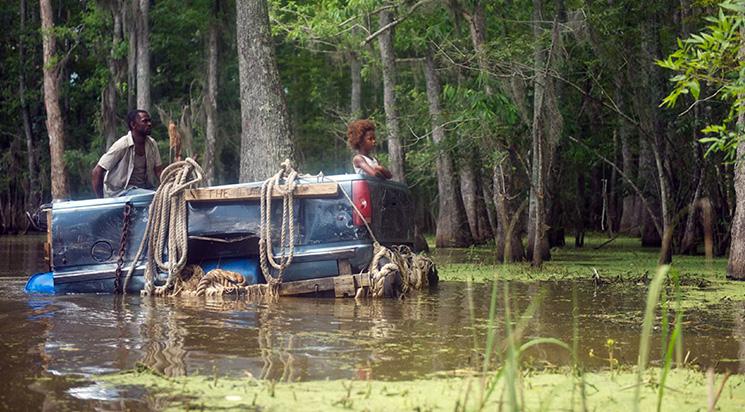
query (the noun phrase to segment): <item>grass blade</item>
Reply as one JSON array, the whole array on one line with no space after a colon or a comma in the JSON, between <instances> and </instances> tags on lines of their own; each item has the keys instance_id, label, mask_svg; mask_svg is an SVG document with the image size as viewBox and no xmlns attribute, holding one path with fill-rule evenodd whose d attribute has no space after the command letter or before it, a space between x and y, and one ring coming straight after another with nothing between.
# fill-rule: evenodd
<instances>
[{"instance_id":1,"label":"grass blade","mask_svg":"<svg viewBox=\"0 0 745 412\"><path fill-rule=\"evenodd\" d=\"M646 367L648 361L652 328L654 323L655 313L656 307L660 296L660 292L670 267L667 265L659 267L654 278L651 283L648 292L641 337L640 342L636 382L633 403L633 411L638 412L639 408L643 373Z\"/></svg>"}]
</instances>

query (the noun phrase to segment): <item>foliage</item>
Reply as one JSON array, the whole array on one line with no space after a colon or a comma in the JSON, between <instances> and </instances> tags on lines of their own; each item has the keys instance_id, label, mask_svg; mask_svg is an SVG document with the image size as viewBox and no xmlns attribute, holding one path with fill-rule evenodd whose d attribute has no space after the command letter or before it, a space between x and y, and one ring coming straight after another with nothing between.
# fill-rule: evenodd
<instances>
[{"instance_id":1,"label":"foliage","mask_svg":"<svg viewBox=\"0 0 745 412\"><path fill-rule=\"evenodd\" d=\"M663 60L657 62L659 66L678 72L670 80L674 85L673 89L662 101L662 106L675 107L683 95L690 95L696 105L716 98L729 106L728 114L718 123L709 124L702 130L710 136L700 140L710 145L708 151L724 151L730 158L734 158L736 147L741 138L742 131L733 129L732 123L739 113L745 112L745 77L742 73L745 69L745 61L741 58L742 32L745 15L745 3L741 0L733 0L720 3L719 14L705 18L708 24L704 30L684 40L678 39L677 43L678 49ZM713 92L705 97L701 97L702 84Z\"/></svg>"},{"instance_id":2,"label":"foliage","mask_svg":"<svg viewBox=\"0 0 745 412\"><path fill-rule=\"evenodd\" d=\"M549 32L561 4L565 10L560 34L564 64L548 74L557 82L560 111L564 124L551 176L550 206L556 211L548 225L556 228L588 225L598 229L603 202L598 201L602 179L611 182L608 202L620 210L619 199L631 191L595 153L620 161L620 130L625 128L630 155L638 159L644 148L642 138L651 128L644 116L664 97L659 95L661 67L651 67L650 56L660 58L680 34L695 29L717 1L692 1L684 11L677 1L646 2L637 0L583 2L395 0L268 0L276 57L290 114L299 170L310 173L341 173L350 171L350 153L345 142L346 125L351 118L351 63L353 56L362 66L362 116L375 120L381 145L376 154L386 163L382 74L378 45L379 9L391 10L397 24L392 28L397 62L397 96L407 179L417 202L417 223L426 231L433 231L438 202L436 155L447 150L457 167L474 161L479 182L489 188L494 165L509 149L514 155L514 203L519 204L529 193L526 172L530 170L533 84L536 77L535 56L549 47ZM193 112L194 153L203 153L205 132L204 98L206 83L207 32L211 24L219 27L217 183L231 183L237 180L240 151L241 119L234 1L202 0L159 0L150 4L151 91L153 104L178 121L187 104ZM63 63L61 92L66 134L65 146L73 199L90 197L89 171L103 151L101 93L111 77L107 63L112 54L125 60L130 50L129 38L112 45L113 14L118 1L62 1L55 5L55 34L60 38L57 61ZM20 2L5 2L0 5L0 20L7 29L0 35L0 50L4 77L0 78L0 150L14 152L3 157L0 199L25 198L30 177L18 95L18 76L24 73L33 149L31 164L38 168L37 186L48 201L51 174L41 92L41 39L37 4L27 0L26 27L21 33L18 15ZM690 69L724 82L737 78L735 60L740 1L731 1L709 25L723 33L721 38L707 31L695 41L680 41L691 53L705 43L712 53L700 56L723 63L720 71L709 73L694 64ZM433 144L422 58L432 54L442 86L442 114L446 137L442 144ZM667 110L660 117L672 147L689 148L692 131L704 123L719 125L720 106L694 119L678 119ZM722 228L728 224L728 174L709 171L707 187L716 187ZM470 18L478 5L484 8L484 49L477 55L471 36ZM673 150L664 159L670 170L699 166L694 150ZM126 78L117 85L118 132L124 134L128 95L135 88ZM672 188L678 208L685 207L697 185L690 177L679 175ZM690 98L699 89L699 98L719 88L696 76L699 87L681 80L677 101ZM730 82L732 89L724 89L706 104L732 102L738 91L736 82ZM153 135L165 149L167 130L155 112ZM684 55L667 59L686 71ZM510 87L520 84L524 100L518 102ZM534 3L543 6L542 19L533 20ZM568 142L564 136L577 137L593 150ZM17 46L22 38L27 51L21 62ZM658 196L652 183L642 189L651 197ZM726 43L726 51L716 55L714 46ZM28 205L16 205L17 210L36 207L37 200ZM718 130L712 125L712 132L733 133L730 128ZM576 218L585 215L588 220L580 225ZM524 234L522 219L516 229ZM731 119L737 110L722 115ZM712 143L733 144L731 139Z\"/></svg>"}]
</instances>

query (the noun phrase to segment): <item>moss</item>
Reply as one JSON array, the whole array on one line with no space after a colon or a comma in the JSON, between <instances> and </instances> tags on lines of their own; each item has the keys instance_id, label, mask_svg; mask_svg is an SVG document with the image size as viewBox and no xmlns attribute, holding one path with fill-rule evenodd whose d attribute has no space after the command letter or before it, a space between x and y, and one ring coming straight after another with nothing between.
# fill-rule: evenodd
<instances>
[{"instance_id":1,"label":"moss","mask_svg":"<svg viewBox=\"0 0 745 412\"><path fill-rule=\"evenodd\" d=\"M481 393L481 379L475 376L434 378L408 381L318 381L294 383L276 383L250 379L235 379L198 376L167 378L144 372L132 372L105 376L98 379L108 385L144 387L160 400L158 404L170 410L179 410L197 408L277 411L282 410L359 410L378 411L401 410L475 410ZM558 410L581 409L582 396L577 379L571 378L571 374L557 372L525 373L521 380L521 396L526 410ZM584 387L586 410L627 411L632 406L636 374L630 370L618 373L603 372L584 374ZM666 395L663 400L664 410L706 410L708 388L704 374L693 369L672 370L666 384ZM717 406L722 410L740 410L745 407L745 377L735 375L727 380ZM659 369L651 369L646 372L640 405L640 410L652 410L656 409ZM488 410L496 410L501 396L502 388L499 384L484 406ZM715 387L721 385L722 377L718 375Z\"/></svg>"},{"instance_id":2,"label":"moss","mask_svg":"<svg viewBox=\"0 0 745 412\"><path fill-rule=\"evenodd\" d=\"M585 248L568 247L552 249L552 260L545 262L541 269L534 268L528 263L498 264L493 247L475 247L464 249L434 250L433 254L438 267L440 279L446 281L461 281L486 282L494 279L523 281L582 280L593 282L597 272L601 282L644 284L654 273L657 266L658 250L654 248L641 248L637 238L620 238L599 249L595 248L608 239L601 236L586 237ZM726 280L726 258L716 258L708 263L703 256L674 256L671 268L681 275L684 295L683 307L702 307L725 301L745 301L745 283Z\"/></svg>"}]
</instances>

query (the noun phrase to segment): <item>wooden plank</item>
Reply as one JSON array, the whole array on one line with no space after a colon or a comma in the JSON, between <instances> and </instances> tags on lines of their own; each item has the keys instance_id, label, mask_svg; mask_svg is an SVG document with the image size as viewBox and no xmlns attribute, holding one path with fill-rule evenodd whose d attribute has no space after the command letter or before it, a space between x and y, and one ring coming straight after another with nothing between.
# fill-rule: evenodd
<instances>
[{"instance_id":1,"label":"wooden plank","mask_svg":"<svg viewBox=\"0 0 745 412\"><path fill-rule=\"evenodd\" d=\"M360 287L367 287L371 286L372 283L369 272L365 272L354 276L357 283Z\"/></svg>"},{"instance_id":2,"label":"wooden plank","mask_svg":"<svg viewBox=\"0 0 745 412\"><path fill-rule=\"evenodd\" d=\"M351 275L352 273L351 269L351 265L348 259L341 259L339 260L338 261L338 273L341 275Z\"/></svg>"},{"instance_id":3,"label":"wooden plank","mask_svg":"<svg viewBox=\"0 0 745 412\"><path fill-rule=\"evenodd\" d=\"M215 187L191 189L186 190L184 197L187 202L213 201L257 200L260 200L261 191L261 187L229 187L225 188ZM332 182L330 183L321 183L301 184L295 187L294 196L299 198L308 197L335 197L338 193L338 185ZM275 186L272 193L272 198L282 198L282 192Z\"/></svg>"},{"instance_id":4,"label":"wooden plank","mask_svg":"<svg viewBox=\"0 0 745 412\"><path fill-rule=\"evenodd\" d=\"M342 287L346 287L346 291L347 297L354 297L357 287L371 286L370 273L364 273L346 276L338 276L312 279L299 281L283 282L280 286L280 296L289 296L336 290L338 281ZM337 297L344 297L344 292L343 294ZM349 287L351 283L351 290ZM337 279L344 278L340 280Z\"/></svg>"},{"instance_id":5,"label":"wooden plank","mask_svg":"<svg viewBox=\"0 0 745 412\"><path fill-rule=\"evenodd\" d=\"M350 275L346 275L344 276L340 275L340 276L333 277L334 285L335 297L339 298L348 297L354 297L356 292L355 285L354 277Z\"/></svg>"},{"instance_id":6,"label":"wooden plank","mask_svg":"<svg viewBox=\"0 0 745 412\"><path fill-rule=\"evenodd\" d=\"M334 289L334 277L327 277L325 278L320 278L307 280L288 282L284 282L280 284L280 289L279 294L282 296L288 296L327 291Z\"/></svg>"}]
</instances>

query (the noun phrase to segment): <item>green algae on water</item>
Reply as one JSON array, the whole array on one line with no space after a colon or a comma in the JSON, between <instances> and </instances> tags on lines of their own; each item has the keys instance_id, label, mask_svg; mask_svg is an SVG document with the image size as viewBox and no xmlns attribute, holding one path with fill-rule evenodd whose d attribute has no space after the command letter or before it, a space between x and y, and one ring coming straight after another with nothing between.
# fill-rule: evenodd
<instances>
[{"instance_id":1,"label":"green algae on water","mask_svg":"<svg viewBox=\"0 0 745 412\"><path fill-rule=\"evenodd\" d=\"M615 284L630 288L646 286L657 269L658 251L653 248L641 248L637 238L619 238L600 249L594 249L607 239L597 236L587 237L585 248L575 248L571 246L552 250L552 260L545 262L541 269L535 269L525 262L501 264L496 261L493 247L473 247L466 249L455 249L435 250L433 254L438 267L439 276L441 281L471 281L477 283L490 282L498 272L500 280L528 282L545 281L574 281L602 287ZM724 302L745 301L745 282L735 282L726 279L726 258L718 258L708 261L702 256L685 256L675 255L671 267L680 274L683 309L704 308Z\"/></svg>"},{"instance_id":2,"label":"green algae on water","mask_svg":"<svg viewBox=\"0 0 745 412\"><path fill-rule=\"evenodd\" d=\"M129 372L98 377L100 382L119 387L128 386L143 387L162 400L166 410L180 410L196 408L276 411L287 410L321 411L344 410L390 411L395 410L476 410L478 395L466 392L477 390L479 376L438 378L402 381L353 381L345 380L278 383L247 378L222 378L216 381L211 376L193 376L168 378L145 372ZM551 372L526 372L519 377L519 386L526 410L580 410L579 399L571 400L572 387L577 383L567 373ZM627 412L633 400L636 373L632 371L584 373L587 410L619 411ZM708 389L704 373L690 369L673 369L667 377L663 409L679 411L706 410ZM745 406L745 376L733 375L727 380L717 406L721 410L742 410ZM650 368L643 374L639 410L655 410L657 399L659 368ZM484 405L484 410L498 410L502 388L500 382L493 396ZM722 382L722 376L717 376L717 382Z\"/></svg>"}]
</instances>

